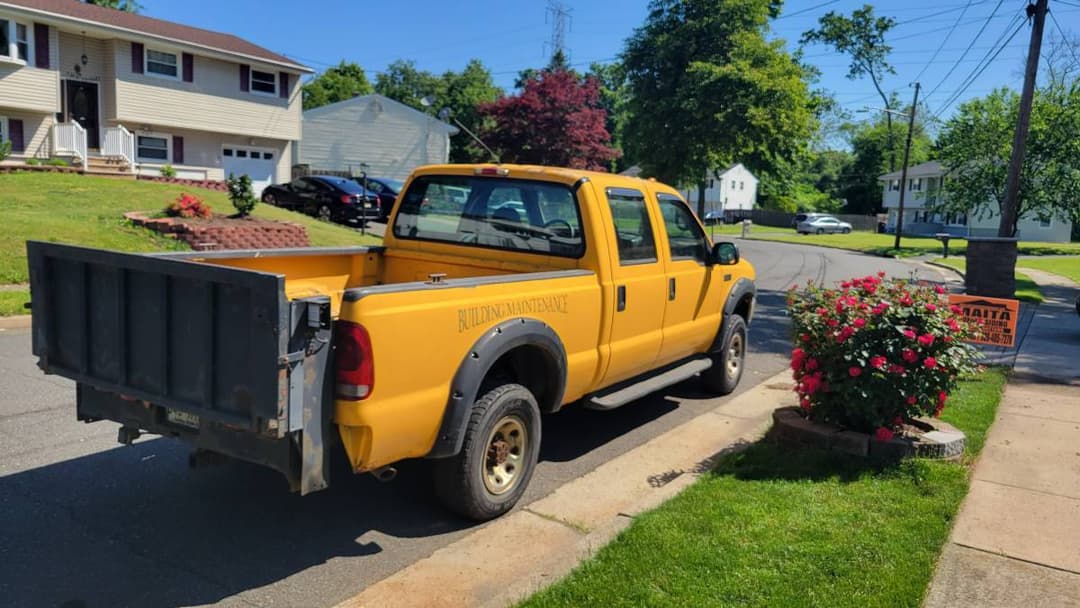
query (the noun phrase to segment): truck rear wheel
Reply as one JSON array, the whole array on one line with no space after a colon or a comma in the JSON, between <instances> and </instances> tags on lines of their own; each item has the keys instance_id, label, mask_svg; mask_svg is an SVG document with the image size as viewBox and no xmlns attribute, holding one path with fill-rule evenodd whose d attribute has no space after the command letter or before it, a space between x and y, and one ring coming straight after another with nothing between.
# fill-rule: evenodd
<instances>
[{"instance_id":1,"label":"truck rear wheel","mask_svg":"<svg viewBox=\"0 0 1080 608\"><path fill-rule=\"evenodd\" d=\"M518 384L508 383L492 389L478 399L473 406L461 452L453 457L435 461L435 491L441 502L449 509L467 517L480 521L490 520L512 509L525 490L531 478L538 458L540 439L540 413L536 399L528 389Z\"/></svg>"},{"instance_id":2,"label":"truck rear wheel","mask_svg":"<svg viewBox=\"0 0 1080 608\"><path fill-rule=\"evenodd\" d=\"M722 395L727 395L734 391L738 384L745 366L745 361L747 338L747 330L745 321L742 316L736 314L729 317L719 350L711 355L713 360L713 366L702 372L701 376L704 386L708 391Z\"/></svg>"}]
</instances>

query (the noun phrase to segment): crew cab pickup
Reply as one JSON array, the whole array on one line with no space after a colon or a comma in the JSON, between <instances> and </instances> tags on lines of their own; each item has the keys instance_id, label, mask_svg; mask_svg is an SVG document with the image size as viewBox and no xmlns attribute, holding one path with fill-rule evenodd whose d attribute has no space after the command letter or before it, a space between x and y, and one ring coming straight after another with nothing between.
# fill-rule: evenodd
<instances>
[{"instance_id":1,"label":"crew cab pickup","mask_svg":"<svg viewBox=\"0 0 1080 608\"><path fill-rule=\"evenodd\" d=\"M327 487L333 450L343 449L353 471L393 477L395 462L418 457L432 460L437 494L450 509L482 521L509 511L525 490L537 463L543 416L569 406L612 409L696 375L713 394L731 393L741 377L755 295L754 270L732 243L711 244L699 221L675 189L651 180L558 168L504 165L444 165L418 168L399 195L381 247L128 254L43 242L28 242L33 314L32 347L43 371L76 380L78 420L120 422L119 441L129 444L146 431L190 442L195 463L224 456L273 467L303 494Z\"/></svg>"}]
</instances>

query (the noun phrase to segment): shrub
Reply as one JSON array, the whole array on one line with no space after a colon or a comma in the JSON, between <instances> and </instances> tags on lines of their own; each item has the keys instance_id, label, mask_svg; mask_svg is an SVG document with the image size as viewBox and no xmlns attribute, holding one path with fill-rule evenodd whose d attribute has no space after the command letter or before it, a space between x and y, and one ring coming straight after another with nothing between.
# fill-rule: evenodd
<instances>
[{"instance_id":1,"label":"shrub","mask_svg":"<svg viewBox=\"0 0 1080 608\"><path fill-rule=\"evenodd\" d=\"M259 201L255 198L250 177L245 174L239 176L235 176L230 173L227 181L228 195L233 205L241 217L249 215Z\"/></svg>"},{"instance_id":2,"label":"shrub","mask_svg":"<svg viewBox=\"0 0 1080 608\"><path fill-rule=\"evenodd\" d=\"M958 307L950 307L941 286L918 285L904 280L883 280L884 272L877 275L843 282L835 289L825 289L809 283L801 292L795 286L788 292L788 307L793 320L795 341L791 364L801 405L811 419L829 422L857 431L873 433L879 439L890 439L898 426L916 416L939 416L960 375L974 371L975 349L964 342L976 331L961 320Z\"/></svg>"},{"instance_id":3,"label":"shrub","mask_svg":"<svg viewBox=\"0 0 1080 608\"><path fill-rule=\"evenodd\" d=\"M11 141L0 141L0 161L6 160L9 156L11 152Z\"/></svg>"},{"instance_id":4,"label":"shrub","mask_svg":"<svg viewBox=\"0 0 1080 608\"><path fill-rule=\"evenodd\" d=\"M178 198L168 205L165 211L166 215L174 217L193 218L207 218L211 216L211 207L195 196L188 193L181 193Z\"/></svg>"},{"instance_id":5,"label":"shrub","mask_svg":"<svg viewBox=\"0 0 1080 608\"><path fill-rule=\"evenodd\" d=\"M176 172L171 164L164 164L159 170L160 176L166 178L172 178L176 177Z\"/></svg>"},{"instance_id":6,"label":"shrub","mask_svg":"<svg viewBox=\"0 0 1080 608\"><path fill-rule=\"evenodd\" d=\"M67 160L60 158L51 158L44 164L51 166L62 167L66 167L70 164Z\"/></svg>"},{"instance_id":7,"label":"shrub","mask_svg":"<svg viewBox=\"0 0 1080 608\"><path fill-rule=\"evenodd\" d=\"M41 160L37 158L28 158L25 162L26 165L33 166L37 166L41 165Z\"/></svg>"}]
</instances>

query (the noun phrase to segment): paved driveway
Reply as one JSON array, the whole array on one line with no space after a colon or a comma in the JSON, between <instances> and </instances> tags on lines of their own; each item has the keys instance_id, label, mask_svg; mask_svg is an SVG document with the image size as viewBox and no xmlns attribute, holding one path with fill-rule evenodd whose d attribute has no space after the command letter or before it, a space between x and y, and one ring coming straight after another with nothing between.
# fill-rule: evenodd
<instances>
[{"instance_id":1,"label":"paved driveway","mask_svg":"<svg viewBox=\"0 0 1080 608\"><path fill-rule=\"evenodd\" d=\"M339 461L331 489L304 498L289 494L280 474L238 462L196 472L187 468L187 448L178 442L149 437L128 448L116 445L117 424L106 422L85 424L75 421L73 384L40 374L29 352L28 331L0 331L0 548L0 596L6 606L65 606L71 608L198 605L330 606L469 532L473 524L445 513L434 502L424 462L405 463L396 481L385 485L368 476L354 476ZM541 463L523 502L533 501L604 462L717 405L688 383L607 413L573 408L546 419ZM783 289L807 279L830 282L882 269L896 276L909 276L910 267L899 262L828 249L778 243L741 241L742 254L757 266L759 294L743 391L785 368L788 348Z\"/></svg>"}]
</instances>

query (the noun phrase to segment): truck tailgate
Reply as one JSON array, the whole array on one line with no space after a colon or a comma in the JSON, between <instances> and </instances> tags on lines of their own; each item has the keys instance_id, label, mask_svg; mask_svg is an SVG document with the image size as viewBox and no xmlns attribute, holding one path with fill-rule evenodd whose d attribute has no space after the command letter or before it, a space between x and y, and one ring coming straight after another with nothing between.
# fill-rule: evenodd
<instances>
[{"instance_id":1,"label":"truck tailgate","mask_svg":"<svg viewBox=\"0 0 1080 608\"><path fill-rule=\"evenodd\" d=\"M277 275L145 256L39 242L27 242L32 294L32 347L42 369L106 391L121 394L258 433L270 431L279 436L288 429L288 376L279 373L281 358L287 356L289 309L284 294L284 278Z\"/></svg>"}]
</instances>

